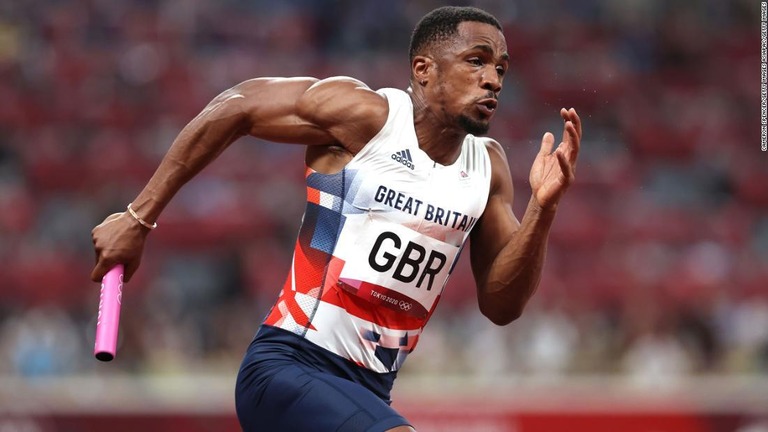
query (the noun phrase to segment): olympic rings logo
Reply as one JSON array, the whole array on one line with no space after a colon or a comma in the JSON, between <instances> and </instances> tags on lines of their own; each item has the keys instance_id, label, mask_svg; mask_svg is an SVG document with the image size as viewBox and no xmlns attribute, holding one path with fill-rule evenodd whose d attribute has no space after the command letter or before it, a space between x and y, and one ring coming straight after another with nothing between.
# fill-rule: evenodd
<instances>
[{"instance_id":1,"label":"olympic rings logo","mask_svg":"<svg viewBox=\"0 0 768 432\"><path fill-rule=\"evenodd\" d=\"M401 300L399 303L399 306L401 310L405 311L409 311L412 307L412 303Z\"/></svg>"}]
</instances>

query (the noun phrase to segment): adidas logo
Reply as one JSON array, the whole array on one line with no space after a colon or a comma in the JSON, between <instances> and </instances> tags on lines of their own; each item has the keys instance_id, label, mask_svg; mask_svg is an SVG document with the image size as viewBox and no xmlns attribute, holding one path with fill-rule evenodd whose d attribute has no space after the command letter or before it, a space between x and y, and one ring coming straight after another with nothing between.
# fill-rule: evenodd
<instances>
[{"instance_id":1,"label":"adidas logo","mask_svg":"<svg viewBox=\"0 0 768 432\"><path fill-rule=\"evenodd\" d=\"M391 156L392 159L404 165L414 171L415 167L409 149L405 149L394 153Z\"/></svg>"}]
</instances>

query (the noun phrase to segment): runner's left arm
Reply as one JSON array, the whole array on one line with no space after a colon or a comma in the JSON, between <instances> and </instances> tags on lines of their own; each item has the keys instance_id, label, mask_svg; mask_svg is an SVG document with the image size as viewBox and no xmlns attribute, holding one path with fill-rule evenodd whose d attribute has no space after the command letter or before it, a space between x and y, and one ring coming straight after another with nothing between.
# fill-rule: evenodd
<instances>
[{"instance_id":1,"label":"runner's left arm","mask_svg":"<svg viewBox=\"0 0 768 432\"><path fill-rule=\"evenodd\" d=\"M478 300L481 312L493 322L499 325L505 325L518 318L538 286L545 257L549 232L554 219L559 201L574 178L574 172L582 133L580 120L575 110L562 109L561 114L564 120L563 140L553 153L554 137L550 132L546 133L542 141L541 149L533 164L530 175L532 195L522 221L518 221L512 209L514 193L511 175L504 151L498 143L492 142L488 147L493 173L488 203L482 217L471 232L470 256L472 269L477 285Z\"/></svg>"}]
</instances>

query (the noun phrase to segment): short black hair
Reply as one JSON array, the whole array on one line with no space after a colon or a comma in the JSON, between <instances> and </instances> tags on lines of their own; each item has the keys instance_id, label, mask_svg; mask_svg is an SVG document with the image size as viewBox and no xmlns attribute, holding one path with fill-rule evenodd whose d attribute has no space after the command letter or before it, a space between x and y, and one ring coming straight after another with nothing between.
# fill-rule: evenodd
<instances>
[{"instance_id":1,"label":"short black hair","mask_svg":"<svg viewBox=\"0 0 768 432\"><path fill-rule=\"evenodd\" d=\"M473 7L445 6L436 9L430 12L421 19L416 26L411 37L409 49L409 59L412 61L414 57L423 51L427 46L447 40L458 33L458 24L468 21L485 23L494 26L501 31L502 27L498 20L492 15L480 9Z\"/></svg>"}]
</instances>

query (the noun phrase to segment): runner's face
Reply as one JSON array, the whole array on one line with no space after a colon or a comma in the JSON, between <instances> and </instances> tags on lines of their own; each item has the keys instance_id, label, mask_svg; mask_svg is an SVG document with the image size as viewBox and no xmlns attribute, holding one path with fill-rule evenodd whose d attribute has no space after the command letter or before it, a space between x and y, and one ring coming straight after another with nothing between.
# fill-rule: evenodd
<instances>
[{"instance_id":1,"label":"runner's face","mask_svg":"<svg viewBox=\"0 0 768 432\"><path fill-rule=\"evenodd\" d=\"M490 121L497 107L497 100L502 87L503 77L508 68L509 57L506 42L502 32L492 25L476 22L464 22L459 24L457 36L451 41L446 42L438 51L435 58L436 66L435 97L444 114L468 133L479 135L487 134L490 125Z\"/></svg>"}]
</instances>

